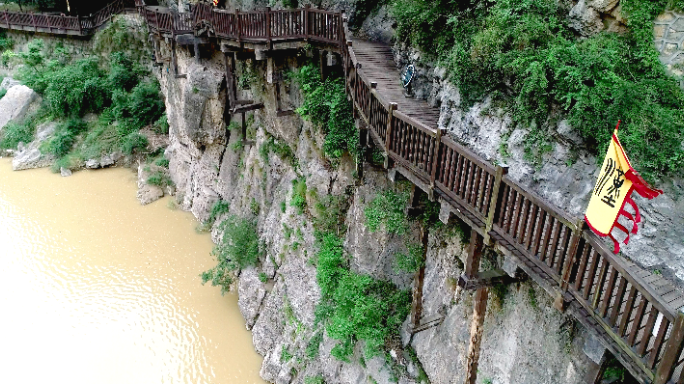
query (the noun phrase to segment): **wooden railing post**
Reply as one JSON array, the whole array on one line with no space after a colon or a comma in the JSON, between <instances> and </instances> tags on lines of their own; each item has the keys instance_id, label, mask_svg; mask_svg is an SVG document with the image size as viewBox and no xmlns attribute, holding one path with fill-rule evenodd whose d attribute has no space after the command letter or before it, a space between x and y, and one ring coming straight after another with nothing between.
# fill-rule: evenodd
<instances>
[{"instance_id":1,"label":"wooden railing post","mask_svg":"<svg viewBox=\"0 0 684 384\"><path fill-rule=\"evenodd\" d=\"M509 167L506 165L496 165L496 172L493 186L488 213L485 223L484 243L491 246L491 239L489 232L492 230L502 191L503 177L508 173Z\"/></svg>"},{"instance_id":2,"label":"wooden railing post","mask_svg":"<svg viewBox=\"0 0 684 384\"><path fill-rule=\"evenodd\" d=\"M4 14L7 26L8 29L12 28L10 27L10 23L7 11L5 9Z\"/></svg>"},{"instance_id":3,"label":"wooden railing post","mask_svg":"<svg viewBox=\"0 0 684 384\"><path fill-rule=\"evenodd\" d=\"M368 93L368 97L366 101L365 110L364 112L368 121L371 122L372 104L371 102L373 91L377 89L377 87L378 83L376 82L371 81L370 84L370 92ZM371 125L371 130L372 128L372 123Z\"/></svg>"},{"instance_id":4,"label":"wooden railing post","mask_svg":"<svg viewBox=\"0 0 684 384\"><path fill-rule=\"evenodd\" d=\"M571 279L571 275L574 265L577 260L577 255L578 251L579 243L581 239L585 223L583 218L576 223L576 227L568 246L568 257L565 262L565 265L562 271L561 290L565 293L568 289L569 283Z\"/></svg>"},{"instance_id":5,"label":"wooden railing post","mask_svg":"<svg viewBox=\"0 0 684 384\"><path fill-rule=\"evenodd\" d=\"M436 172L438 165L439 157L439 153L441 146L441 141L443 130L438 127L435 137L435 141L433 153L432 166L430 178L430 190L429 197L431 201L434 201L434 193L436 177Z\"/></svg>"},{"instance_id":6,"label":"wooden railing post","mask_svg":"<svg viewBox=\"0 0 684 384\"><path fill-rule=\"evenodd\" d=\"M77 21L79 28L79 35L83 35L83 31L82 28L80 15L77 16Z\"/></svg>"},{"instance_id":7,"label":"wooden railing post","mask_svg":"<svg viewBox=\"0 0 684 384\"><path fill-rule=\"evenodd\" d=\"M394 116L394 111L396 111L398 107L398 103L389 103L388 108L388 120L386 132L386 137L384 138L385 146L385 156L384 167L387 169L389 166L390 151L391 145L391 140L392 124Z\"/></svg>"},{"instance_id":8,"label":"wooden railing post","mask_svg":"<svg viewBox=\"0 0 684 384\"><path fill-rule=\"evenodd\" d=\"M269 51L271 48L271 9L270 7L266 7L266 35L268 47Z\"/></svg>"},{"instance_id":9,"label":"wooden railing post","mask_svg":"<svg viewBox=\"0 0 684 384\"><path fill-rule=\"evenodd\" d=\"M309 27L309 18L310 4L306 4L304 8L304 30L305 28L304 34L304 38L307 42L309 38L310 25Z\"/></svg>"},{"instance_id":10,"label":"wooden railing post","mask_svg":"<svg viewBox=\"0 0 684 384\"><path fill-rule=\"evenodd\" d=\"M34 12L31 12L31 15L32 23L34 27L34 32L37 32L37 26L36 24Z\"/></svg>"},{"instance_id":11,"label":"wooden railing post","mask_svg":"<svg viewBox=\"0 0 684 384\"><path fill-rule=\"evenodd\" d=\"M237 39L239 44L241 44L242 29L242 25L240 15L240 10L238 9L237 8L235 12L237 27Z\"/></svg>"},{"instance_id":12,"label":"wooden railing post","mask_svg":"<svg viewBox=\"0 0 684 384\"><path fill-rule=\"evenodd\" d=\"M664 353L656 372L654 384L665 384L669 382L673 374L684 344L684 313L678 311L670 336L665 347ZM681 375L684 376L684 371ZM682 382L681 377L679 382Z\"/></svg>"}]
</instances>

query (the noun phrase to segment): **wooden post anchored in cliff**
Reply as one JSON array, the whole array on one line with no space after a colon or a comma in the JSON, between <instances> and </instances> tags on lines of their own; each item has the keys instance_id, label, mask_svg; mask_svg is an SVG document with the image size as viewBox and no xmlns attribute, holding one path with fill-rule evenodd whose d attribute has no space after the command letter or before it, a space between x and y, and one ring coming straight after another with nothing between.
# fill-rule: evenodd
<instances>
[{"instance_id":1,"label":"wooden post anchored in cliff","mask_svg":"<svg viewBox=\"0 0 684 384\"><path fill-rule=\"evenodd\" d=\"M427 253L429 229L424 223L421 228L422 248L423 246L422 255L422 262L414 277L413 293L411 315L411 324L412 330L416 330L420 327L421 323L423 296L423 287L425 272L425 268Z\"/></svg>"},{"instance_id":2,"label":"wooden post anchored in cliff","mask_svg":"<svg viewBox=\"0 0 684 384\"><path fill-rule=\"evenodd\" d=\"M473 315L471 326L470 342L466 362L465 384L476 384L478 366L480 354L480 347L482 339L483 325L485 317L488 298L488 287L482 287L476 290L475 297Z\"/></svg>"}]
</instances>

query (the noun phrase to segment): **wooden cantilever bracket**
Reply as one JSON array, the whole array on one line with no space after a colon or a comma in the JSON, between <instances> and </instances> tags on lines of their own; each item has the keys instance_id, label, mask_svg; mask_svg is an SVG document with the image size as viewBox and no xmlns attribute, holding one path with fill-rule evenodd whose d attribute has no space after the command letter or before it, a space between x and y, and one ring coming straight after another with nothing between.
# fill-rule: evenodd
<instances>
[{"instance_id":1,"label":"wooden cantilever bracket","mask_svg":"<svg viewBox=\"0 0 684 384\"><path fill-rule=\"evenodd\" d=\"M515 281L515 279L511 277L503 270L490 270L488 271L480 272L472 276L470 276L463 274L459 277L458 284L463 290L472 290L487 286L491 286L500 283L509 283Z\"/></svg>"},{"instance_id":2,"label":"wooden cantilever bracket","mask_svg":"<svg viewBox=\"0 0 684 384\"><path fill-rule=\"evenodd\" d=\"M264 104L262 103L256 103L252 104L248 104L237 106L231 109L231 114L233 114L244 113L249 111L256 110L264 108Z\"/></svg>"},{"instance_id":3,"label":"wooden cantilever bracket","mask_svg":"<svg viewBox=\"0 0 684 384\"><path fill-rule=\"evenodd\" d=\"M408 328L408 332L412 335L440 325L443 321L445 317L440 314L438 314L427 319L423 319L423 321L419 325L415 326L411 323L409 323Z\"/></svg>"}]
</instances>

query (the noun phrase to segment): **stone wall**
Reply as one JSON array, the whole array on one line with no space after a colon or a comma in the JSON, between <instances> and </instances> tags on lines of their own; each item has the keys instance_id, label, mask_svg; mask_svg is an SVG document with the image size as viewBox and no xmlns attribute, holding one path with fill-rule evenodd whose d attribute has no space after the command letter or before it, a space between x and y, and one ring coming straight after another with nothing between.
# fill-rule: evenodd
<instances>
[{"instance_id":1,"label":"stone wall","mask_svg":"<svg viewBox=\"0 0 684 384\"><path fill-rule=\"evenodd\" d=\"M684 71L681 65L684 64L684 14L673 11L668 11L656 18L654 30L655 42L656 47L661 54L660 58L662 63L666 66L670 72L677 76L682 76Z\"/></svg>"}]
</instances>

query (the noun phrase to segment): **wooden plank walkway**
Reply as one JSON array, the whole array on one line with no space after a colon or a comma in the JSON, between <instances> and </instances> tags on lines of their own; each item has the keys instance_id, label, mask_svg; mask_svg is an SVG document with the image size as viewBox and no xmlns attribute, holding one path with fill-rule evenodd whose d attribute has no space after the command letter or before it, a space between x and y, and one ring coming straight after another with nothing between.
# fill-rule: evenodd
<instances>
[{"instance_id":1,"label":"wooden plank walkway","mask_svg":"<svg viewBox=\"0 0 684 384\"><path fill-rule=\"evenodd\" d=\"M413 98L408 98L404 96L404 90L401 84L400 76L400 72L394 60L394 55L390 47L384 44L371 42L358 39L353 39L353 49L357 59L362 65L362 70L364 74L368 76L370 80L377 83L377 90L386 101L397 103L398 109L405 114L424 123L424 124L437 129L440 112L439 108L431 107L426 101Z\"/></svg>"}]
</instances>

